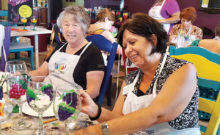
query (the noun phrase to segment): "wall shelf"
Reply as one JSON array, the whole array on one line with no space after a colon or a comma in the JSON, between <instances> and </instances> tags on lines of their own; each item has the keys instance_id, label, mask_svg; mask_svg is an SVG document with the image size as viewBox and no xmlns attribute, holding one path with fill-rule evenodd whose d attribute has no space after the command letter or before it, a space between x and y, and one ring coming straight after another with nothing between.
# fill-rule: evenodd
<instances>
[{"instance_id":1,"label":"wall shelf","mask_svg":"<svg viewBox=\"0 0 220 135\"><path fill-rule=\"evenodd\" d=\"M220 8L205 8L199 7L199 9L197 10L205 12L209 14L220 14Z\"/></svg>"}]
</instances>

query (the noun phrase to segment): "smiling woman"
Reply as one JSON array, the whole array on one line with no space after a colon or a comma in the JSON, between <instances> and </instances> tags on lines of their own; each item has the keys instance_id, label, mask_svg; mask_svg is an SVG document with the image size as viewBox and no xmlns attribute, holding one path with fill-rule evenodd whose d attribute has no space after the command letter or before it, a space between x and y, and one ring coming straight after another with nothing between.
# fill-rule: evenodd
<instances>
[{"instance_id":1,"label":"smiling woman","mask_svg":"<svg viewBox=\"0 0 220 135\"><path fill-rule=\"evenodd\" d=\"M127 76L122 86L120 94L114 107L113 111L109 111L95 104L89 96L84 92L80 90L80 94L82 101L82 105L81 110L94 119L98 119L98 121L103 123L91 126L81 130L79 130L73 135L90 134L132 134L136 135L141 134L143 135L154 134L162 135L167 134L176 134L174 135L187 134L200 135L198 124L198 114L197 110L198 104L198 97L199 91L197 87L196 70L194 66L186 61L169 57L165 52L166 48L166 43L168 40L168 36L162 25L157 21L143 13L136 13L121 26L119 33L119 43L125 47L125 51L128 58L140 68L136 71L132 72Z\"/></svg>"},{"instance_id":2,"label":"smiling woman","mask_svg":"<svg viewBox=\"0 0 220 135\"><path fill-rule=\"evenodd\" d=\"M85 11L83 7L77 6L71 6L64 9L60 14L57 20L57 24L61 31L64 37L67 42L62 46L57 47L54 51L41 66L41 67L34 71L30 72L31 76L40 75L47 75L46 81L52 80L52 84L59 92L59 89L64 89L68 90L73 89L77 90L78 89L83 89L93 98L99 95L100 88L104 74L104 64L103 59L100 52L98 48L97 48L85 39L86 34L90 23L90 19L88 15Z\"/></svg>"}]
</instances>

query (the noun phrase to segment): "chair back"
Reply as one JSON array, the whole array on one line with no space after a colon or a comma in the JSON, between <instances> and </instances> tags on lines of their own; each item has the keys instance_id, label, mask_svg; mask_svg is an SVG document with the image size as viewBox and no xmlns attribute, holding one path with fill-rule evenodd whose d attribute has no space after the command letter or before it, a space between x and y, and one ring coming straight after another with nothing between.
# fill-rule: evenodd
<instances>
[{"instance_id":1,"label":"chair back","mask_svg":"<svg viewBox=\"0 0 220 135\"><path fill-rule=\"evenodd\" d=\"M51 54L55 48L57 46L52 45L54 44L54 39L57 43L59 47L60 46L64 43L62 40L61 36L61 32L56 23L54 25L53 23L52 31L50 39L50 46L49 51L48 51L46 56L45 59L47 59Z\"/></svg>"},{"instance_id":2,"label":"chair back","mask_svg":"<svg viewBox=\"0 0 220 135\"><path fill-rule=\"evenodd\" d=\"M56 23L53 25L53 30L51 31L54 31L54 38L60 46L61 44L62 46L63 42L61 36L62 38L62 34L59 28Z\"/></svg>"},{"instance_id":3,"label":"chair back","mask_svg":"<svg viewBox=\"0 0 220 135\"><path fill-rule=\"evenodd\" d=\"M206 99L208 98L199 97L199 105L198 109L201 111L205 112L211 115L210 119L208 123L208 126L201 124L200 125L200 130L202 134L203 135L216 135L218 131L219 132L218 135L219 135L220 131L218 128L219 128L220 122L220 95L218 91L218 96L216 100ZM212 87L216 87L216 89L220 90L220 82L211 81L212 84L213 83L217 85L212 85ZM210 82L209 80L205 83L211 85L207 82Z\"/></svg>"},{"instance_id":4,"label":"chair back","mask_svg":"<svg viewBox=\"0 0 220 135\"><path fill-rule=\"evenodd\" d=\"M101 106L106 92L106 90L108 86L111 74L111 73L115 58L118 45L119 44L115 42L113 43L112 43L103 36L101 35L90 35L92 36L87 36L86 38L87 40L92 42L96 47L103 51L111 53L110 54L108 58L108 60L106 70L103 81L101 86L100 93L98 97L98 102Z\"/></svg>"},{"instance_id":5,"label":"chair back","mask_svg":"<svg viewBox=\"0 0 220 135\"><path fill-rule=\"evenodd\" d=\"M5 27L4 26L5 32L5 37L3 41L3 45L1 51L1 55L2 53L1 59L0 70L3 71L4 71L6 62L7 62L8 58L10 43L10 39L11 31L11 27L9 26Z\"/></svg>"},{"instance_id":6,"label":"chair back","mask_svg":"<svg viewBox=\"0 0 220 135\"><path fill-rule=\"evenodd\" d=\"M184 48L177 48L179 49L171 48L170 50L170 54L171 56L179 59L183 59L192 63L193 63L197 70L198 77L219 82L220 82L220 55L216 53L211 52L206 49L198 47L188 47Z\"/></svg>"},{"instance_id":7,"label":"chair back","mask_svg":"<svg viewBox=\"0 0 220 135\"><path fill-rule=\"evenodd\" d=\"M219 93L220 89L220 55L216 53L211 52L206 49L198 47L192 47L180 48L176 49L173 47L169 50L171 57L182 59L186 60L192 63L193 63L196 68L198 77L198 84L200 92L199 103L199 115L200 119L209 119L209 122L207 128L203 125L200 125L200 129L203 134L208 135L216 135L220 122L220 97Z\"/></svg>"}]
</instances>

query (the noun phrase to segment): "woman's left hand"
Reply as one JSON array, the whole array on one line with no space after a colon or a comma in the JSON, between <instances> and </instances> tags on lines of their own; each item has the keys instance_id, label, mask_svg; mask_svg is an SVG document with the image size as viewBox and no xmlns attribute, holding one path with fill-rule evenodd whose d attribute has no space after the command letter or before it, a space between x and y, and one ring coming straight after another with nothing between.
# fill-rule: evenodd
<instances>
[{"instance_id":1,"label":"woman's left hand","mask_svg":"<svg viewBox=\"0 0 220 135\"><path fill-rule=\"evenodd\" d=\"M92 125L94 126L90 126L86 128L81 129L73 133L73 135L102 135L103 134L101 129L100 126L101 125Z\"/></svg>"}]
</instances>

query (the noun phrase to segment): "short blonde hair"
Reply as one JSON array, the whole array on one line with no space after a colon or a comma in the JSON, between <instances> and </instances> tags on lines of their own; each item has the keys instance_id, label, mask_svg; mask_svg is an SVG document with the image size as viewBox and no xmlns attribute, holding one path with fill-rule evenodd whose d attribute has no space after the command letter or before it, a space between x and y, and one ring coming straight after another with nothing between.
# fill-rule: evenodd
<instances>
[{"instance_id":1,"label":"short blonde hair","mask_svg":"<svg viewBox=\"0 0 220 135\"><path fill-rule=\"evenodd\" d=\"M89 17L87 12L85 11L83 7L79 6L69 6L67 7L60 13L58 18L57 19L57 24L60 30L62 31L62 23L64 16L68 14L72 15L75 21L80 24L81 27L85 34L88 32L88 28L90 24L90 17Z\"/></svg>"},{"instance_id":2,"label":"short blonde hair","mask_svg":"<svg viewBox=\"0 0 220 135\"><path fill-rule=\"evenodd\" d=\"M115 20L115 16L112 12L112 11L106 8L105 8L101 10L96 17L96 21L99 21L104 22L106 17L109 19L109 20L114 22Z\"/></svg>"}]
</instances>

